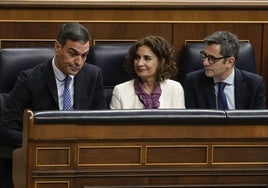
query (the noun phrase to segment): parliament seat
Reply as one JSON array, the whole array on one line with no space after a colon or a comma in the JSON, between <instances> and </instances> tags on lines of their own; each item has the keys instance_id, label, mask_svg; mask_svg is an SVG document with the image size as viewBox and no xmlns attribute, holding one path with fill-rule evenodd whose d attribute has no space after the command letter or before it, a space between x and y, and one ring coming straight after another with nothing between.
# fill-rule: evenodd
<instances>
[{"instance_id":1,"label":"parliament seat","mask_svg":"<svg viewBox=\"0 0 268 188\"><path fill-rule=\"evenodd\" d=\"M45 62L53 56L54 52L52 48L7 48L5 49L0 49L0 114L1 114L5 106L6 101L9 93L12 89L16 81L18 75L21 71L32 67L40 63ZM0 188L13 188L12 177L12 152L13 152L12 148L0 147Z\"/></svg>"},{"instance_id":2,"label":"parliament seat","mask_svg":"<svg viewBox=\"0 0 268 188\"><path fill-rule=\"evenodd\" d=\"M193 71L203 68L202 59L201 61L200 55L200 51L204 50L204 43L202 42L194 42L190 43L186 43L183 47L181 53L181 63L179 66L179 70L178 79L182 84L183 85L187 74ZM237 61L235 66L240 69L255 73L257 72L256 67L254 50L252 45L248 42L240 42L240 50Z\"/></svg>"},{"instance_id":3,"label":"parliament seat","mask_svg":"<svg viewBox=\"0 0 268 188\"><path fill-rule=\"evenodd\" d=\"M106 103L109 105L112 96L112 92L115 85L119 84L128 80L129 80L128 74L127 73L124 69L124 58L130 48L132 44L133 43L112 43L108 44L96 44L92 46L88 55L87 63L93 64L101 68L103 73L104 84Z\"/></svg>"}]
</instances>

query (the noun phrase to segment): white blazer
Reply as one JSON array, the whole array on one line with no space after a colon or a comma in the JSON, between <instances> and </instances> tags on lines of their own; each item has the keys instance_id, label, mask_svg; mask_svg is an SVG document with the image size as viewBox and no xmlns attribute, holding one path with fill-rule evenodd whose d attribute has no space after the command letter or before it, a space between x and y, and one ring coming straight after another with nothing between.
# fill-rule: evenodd
<instances>
[{"instance_id":1,"label":"white blazer","mask_svg":"<svg viewBox=\"0 0 268 188\"><path fill-rule=\"evenodd\" d=\"M134 86L134 79L131 80L115 86L113 92L112 98L110 104L110 108L113 109L143 109L143 104L135 93ZM160 104L159 108L185 108L184 93L184 92L183 88L179 82L172 80L168 79L161 83L160 84L160 85L162 92L159 100Z\"/></svg>"}]
</instances>

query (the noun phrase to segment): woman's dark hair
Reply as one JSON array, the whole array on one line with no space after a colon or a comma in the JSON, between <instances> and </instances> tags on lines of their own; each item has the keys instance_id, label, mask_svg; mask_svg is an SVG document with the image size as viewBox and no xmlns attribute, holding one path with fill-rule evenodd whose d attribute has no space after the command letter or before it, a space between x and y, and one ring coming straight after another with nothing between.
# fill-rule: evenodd
<instances>
[{"instance_id":1,"label":"woman's dark hair","mask_svg":"<svg viewBox=\"0 0 268 188\"><path fill-rule=\"evenodd\" d=\"M177 67L173 56L173 49L171 45L167 40L162 37L158 36L148 36L138 40L138 41L134 43L130 49L128 54L126 57L126 62L125 66L127 71L133 78L137 77L137 75L134 68L134 63L136 56L137 51L139 47L144 46L145 46L149 47L152 51L158 58L160 62L158 71L158 75L156 79L157 82L161 82L167 79L171 78L176 75L177 71Z\"/></svg>"}]
</instances>

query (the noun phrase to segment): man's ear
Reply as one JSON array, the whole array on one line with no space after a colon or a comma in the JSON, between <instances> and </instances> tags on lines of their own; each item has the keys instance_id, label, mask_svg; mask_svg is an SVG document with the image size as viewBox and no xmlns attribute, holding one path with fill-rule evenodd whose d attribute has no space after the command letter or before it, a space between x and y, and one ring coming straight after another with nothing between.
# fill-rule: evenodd
<instances>
[{"instance_id":1,"label":"man's ear","mask_svg":"<svg viewBox=\"0 0 268 188\"><path fill-rule=\"evenodd\" d=\"M57 54L59 51L61 47L61 44L57 41L54 42L55 53Z\"/></svg>"},{"instance_id":2,"label":"man's ear","mask_svg":"<svg viewBox=\"0 0 268 188\"><path fill-rule=\"evenodd\" d=\"M236 60L235 57L229 57L228 60L227 60L229 65L234 66Z\"/></svg>"}]
</instances>

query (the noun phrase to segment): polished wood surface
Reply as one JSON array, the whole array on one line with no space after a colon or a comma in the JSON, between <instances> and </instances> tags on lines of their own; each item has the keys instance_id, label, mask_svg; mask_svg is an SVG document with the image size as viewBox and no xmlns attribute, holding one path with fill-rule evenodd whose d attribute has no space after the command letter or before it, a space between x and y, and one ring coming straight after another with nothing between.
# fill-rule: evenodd
<instances>
[{"instance_id":1,"label":"polished wood surface","mask_svg":"<svg viewBox=\"0 0 268 188\"><path fill-rule=\"evenodd\" d=\"M116 22L152 22L157 23L166 22L170 23L183 22L199 23L214 22L221 22L226 23L230 22L237 23L241 22L250 23L254 23L263 22L267 23L268 13L267 11L268 7L262 7L265 9L224 9L223 7L219 7L210 9L182 9L178 8L168 9L155 9L151 8L141 9L136 8L128 9L106 8L108 9L100 8L95 9L87 8L55 8L57 7L38 9L29 7L23 8L6 8L0 7L0 20L7 22L20 21L25 22L26 21L34 22L38 21L43 22L55 22L78 21L95 23L93 22L107 22L111 23Z\"/></svg>"},{"instance_id":2,"label":"polished wood surface","mask_svg":"<svg viewBox=\"0 0 268 188\"><path fill-rule=\"evenodd\" d=\"M213 2L205 0L137 0L133 1L123 0L75 0L77 1L69 0L52 0L48 1L40 0L2 0L0 5L8 7L10 6L21 7L27 6L34 7L38 7L42 6L46 7L49 6L66 7L67 6L78 7L111 8L131 8L135 7L142 8L187 8L216 8L220 6L227 8L237 8L241 9L246 8L255 8L259 9L268 6L268 2L264 0L263 1L245 0L214 0Z\"/></svg>"},{"instance_id":3,"label":"polished wood surface","mask_svg":"<svg viewBox=\"0 0 268 188\"><path fill-rule=\"evenodd\" d=\"M53 124L36 124L31 111L26 111L24 117L23 144L22 148L15 150L13 154L14 165L13 172L14 183L18 188L31 187L35 188L46 187L88 187L102 186L113 187L117 186L134 187L152 187L156 186L169 187L189 187L193 186L200 187L218 186L225 187L264 187L268 185L268 126L264 124L227 124L223 123L205 124L200 123L174 124L166 124L162 122L152 124L136 122L130 119L127 123L122 124L108 123L93 123L87 124L83 123Z\"/></svg>"}]
</instances>

